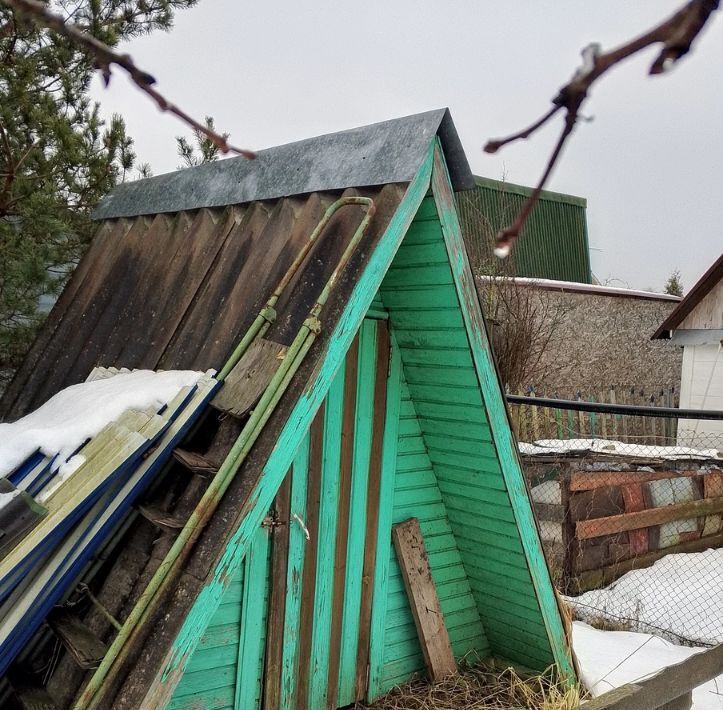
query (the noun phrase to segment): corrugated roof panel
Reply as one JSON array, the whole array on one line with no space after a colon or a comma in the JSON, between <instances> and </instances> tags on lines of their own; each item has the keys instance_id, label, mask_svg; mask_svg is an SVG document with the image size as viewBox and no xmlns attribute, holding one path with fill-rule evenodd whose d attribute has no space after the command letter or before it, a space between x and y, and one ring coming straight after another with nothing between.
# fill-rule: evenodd
<instances>
[{"instance_id":1,"label":"corrugated roof panel","mask_svg":"<svg viewBox=\"0 0 723 710\"><path fill-rule=\"evenodd\" d=\"M591 283L590 262L585 211L586 200L544 190L509 258L511 275L586 283ZM494 236L512 221L532 189L484 178L476 178L477 190L457 194L456 198L463 232L473 268L479 273L488 273L498 265L493 254Z\"/></svg>"}]
</instances>

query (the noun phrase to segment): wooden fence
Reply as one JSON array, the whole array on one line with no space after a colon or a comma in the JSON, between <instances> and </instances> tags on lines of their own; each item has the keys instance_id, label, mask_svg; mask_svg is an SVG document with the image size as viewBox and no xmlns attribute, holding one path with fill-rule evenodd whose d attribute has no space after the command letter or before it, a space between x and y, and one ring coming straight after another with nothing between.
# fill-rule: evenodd
<instances>
[{"instance_id":1,"label":"wooden fence","mask_svg":"<svg viewBox=\"0 0 723 710\"><path fill-rule=\"evenodd\" d=\"M516 394L529 398L529 404L510 405L512 424L519 441L530 442L545 439L601 438L646 445L657 445L674 444L677 432L677 419L659 418L595 412L578 412L570 410L542 408L535 405L534 400L539 397L567 398L580 401L653 407L677 407L678 395L672 388L648 390L630 387L611 388L593 393L536 391L532 388Z\"/></svg>"},{"instance_id":2,"label":"wooden fence","mask_svg":"<svg viewBox=\"0 0 723 710\"><path fill-rule=\"evenodd\" d=\"M649 566L665 555L676 552L695 552L723 546L723 471L690 463L657 462L622 470L619 464L605 468L609 461L571 459L545 463L526 463L525 470L549 565L559 588L567 593L577 593L607 585L630 570Z\"/></svg>"}]
</instances>

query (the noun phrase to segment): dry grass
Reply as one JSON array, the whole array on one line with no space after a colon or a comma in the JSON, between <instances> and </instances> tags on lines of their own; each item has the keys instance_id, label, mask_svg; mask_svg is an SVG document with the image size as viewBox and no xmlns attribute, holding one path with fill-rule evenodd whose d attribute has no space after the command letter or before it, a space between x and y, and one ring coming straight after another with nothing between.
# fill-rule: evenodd
<instances>
[{"instance_id":1,"label":"dry grass","mask_svg":"<svg viewBox=\"0 0 723 710\"><path fill-rule=\"evenodd\" d=\"M357 710L364 708L372 710L575 710L580 706L581 692L578 687L568 688L553 680L549 674L522 679L512 668L501 669L483 663L474 665L460 666L460 673L434 685L423 679L411 681L394 689L371 705L356 705Z\"/></svg>"}]
</instances>

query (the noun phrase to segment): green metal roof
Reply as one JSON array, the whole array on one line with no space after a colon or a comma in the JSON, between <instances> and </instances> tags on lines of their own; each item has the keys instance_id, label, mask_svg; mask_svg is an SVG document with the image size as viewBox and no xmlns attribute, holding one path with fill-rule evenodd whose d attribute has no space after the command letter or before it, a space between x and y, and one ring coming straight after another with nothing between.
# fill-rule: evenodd
<instances>
[{"instance_id":1,"label":"green metal roof","mask_svg":"<svg viewBox=\"0 0 723 710\"><path fill-rule=\"evenodd\" d=\"M586 199L574 196L544 190L511 254L511 275L586 283L592 283L586 218ZM456 193L456 199L465 241L473 268L477 273L490 273L495 267L492 250L496 233L511 222L532 188L476 176L476 190Z\"/></svg>"}]
</instances>

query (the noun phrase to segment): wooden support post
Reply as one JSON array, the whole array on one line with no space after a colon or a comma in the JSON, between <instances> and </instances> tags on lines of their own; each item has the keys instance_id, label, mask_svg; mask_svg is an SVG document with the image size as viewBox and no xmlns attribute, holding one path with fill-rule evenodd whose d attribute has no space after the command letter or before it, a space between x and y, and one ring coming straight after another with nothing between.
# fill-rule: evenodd
<instances>
[{"instance_id":1,"label":"wooden support post","mask_svg":"<svg viewBox=\"0 0 723 710\"><path fill-rule=\"evenodd\" d=\"M393 539L417 631L430 678L434 683L456 672L456 665L437 592L434 583L418 519L413 518L394 526L392 530Z\"/></svg>"}]
</instances>

